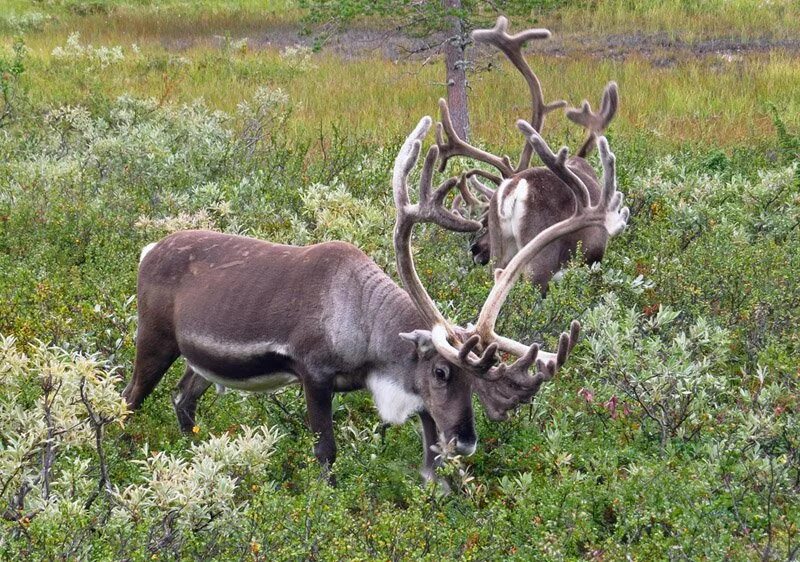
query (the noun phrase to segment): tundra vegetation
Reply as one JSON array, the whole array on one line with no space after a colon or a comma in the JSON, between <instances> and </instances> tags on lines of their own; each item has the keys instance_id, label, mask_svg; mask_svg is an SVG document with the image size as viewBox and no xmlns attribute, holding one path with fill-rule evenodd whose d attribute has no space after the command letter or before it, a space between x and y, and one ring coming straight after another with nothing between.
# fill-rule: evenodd
<instances>
[{"instance_id":1,"label":"tundra vegetation","mask_svg":"<svg viewBox=\"0 0 800 562\"><path fill-rule=\"evenodd\" d=\"M304 13L292 2L156 2L60 0L33 3L10 0L0 11L0 559L222 559L275 560L388 559L787 560L800 554L800 162L800 60L789 39L798 33L797 3L779 0L596 2L528 2L527 17L563 36L563 53L525 53L548 90L574 104L596 96L611 79L619 82L620 110L606 133L617 157L618 182L632 213L628 230L611 242L600 265L573 264L544 297L530 285L518 284L498 321L498 331L520 341L540 340L551 350L561 329L578 317L585 328L568 361L529 405L505 422L490 422L476 400L477 452L469 458L451 457L440 470L452 493L418 479L419 436L413 424L383 428L367 394L338 395L333 405L337 487L327 485L313 456L314 436L306 429L304 397L293 387L273 395L206 394L190 436L180 434L171 406L171 390L182 374L181 364L173 367L136 416L127 417L120 394L133 366L137 256L143 246L177 229L201 227L293 244L342 239L360 247L395 280L390 175L398 147L420 116L433 114L442 91L439 67L363 54L353 58L268 43L269 29L295 26ZM415 234L415 267L443 315L462 326L473 319L493 282L489 269L471 266L463 235L421 226ZM517 74L498 58L493 71L471 76L472 142L496 154L520 147L514 120L526 114L528 99ZM689 55L631 49L622 56L597 56L576 46L606 34L630 39L636 30L678 38L690 47L723 37L736 43L768 45L760 50ZM554 113L545 132L550 146L580 147L584 131ZM599 171L596 151L588 160Z\"/></svg>"}]
</instances>

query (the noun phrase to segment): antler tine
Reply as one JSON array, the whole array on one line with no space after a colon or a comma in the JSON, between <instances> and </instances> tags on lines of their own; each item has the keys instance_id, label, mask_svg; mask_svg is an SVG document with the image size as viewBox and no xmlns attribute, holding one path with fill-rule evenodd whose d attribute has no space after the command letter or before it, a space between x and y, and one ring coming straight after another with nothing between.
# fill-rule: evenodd
<instances>
[{"instance_id":1,"label":"antler tine","mask_svg":"<svg viewBox=\"0 0 800 562\"><path fill-rule=\"evenodd\" d=\"M436 142L439 149L441 158L438 171L443 173L450 158L457 156L463 156L483 162L497 169L505 179L515 173L508 156L499 157L469 144L458 136L453 126L447 102L442 98L439 103L441 122L436 125ZM446 134L447 140L443 139Z\"/></svg>"},{"instance_id":2,"label":"antler tine","mask_svg":"<svg viewBox=\"0 0 800 562\"><path fill-rule=\"evenodd\" d=\"M489 200L495 195L495 190L486 185L475 176L488 177L482 173L482 170L471 170L465 174L471 186L488 200ZM500 178L487 178L493 181ZM498 184L501 182L495 182Z\"/></svg>"},{"instance_id":3,"label":"antler tine","mask_svg":"<svg viewBox=\"0 0 800 562\"><path fill-rule=\"evenodd\" d=\"M489 193L493 194L493 190L491 190L466 173L459 178L458 189L465 203L472 209L484 209L488 206L491 195L486 196ZM477 192L486 199L476 197L467 185L468 183L472 187L476 187Z\"/></svg>"},{"instance_id":4,"label":"antler tine","mask_svg":"<svg viewBox=\"0 0 800 562\"><path fill-rule=\"evenodd\" d=\"M450 325L436 324L431 331L433 344L439 354L446 360L455 365L459 365L478 377L481 377L490 370L497 360L496 352L499 347L495 344L491 344L484 349L482 354L477 356L474 352L481 341L479 336L472 334L458 349L450 343L450 339L457 339Z\"/></svg>"},{"instance_id":5,"label":"antler tine","mask_svg":"<svg viewBox=\"0 0 800 562\"><path fill-rule=\"evenodd\" d=\"M587 207L591 202L590 195L588 189L582 180L573 172L567 167L566 163L568 156L568 150L565 146L559 151L558 155L553 154L549 147L536 130L523 120L518 120L517 125L521 132L526 135L530 144L535 150L545 165L559 177L573 192L579 207Z\"/></svg>"},{"instance_id":6,"label":"antler tine","mask_svg":"<svg viewBox=\"0 0 800 562\"><path fill-rule=\"evenodd\" d=\"M623 207L624 195L617 190L615 167L616 160L615 156L610 150L607 139L601 135L598 140L598 147L604 171L602 194L602 199L607 206L606 221L605 227L611 237L615 236L620 233L626 228L630 215L629 207Z\"/></svg>"},{"instance_id":7,"label":"antler tine","mask_svg":"<svg viewBox=\"0 0 800 562\"><path fill-rule=\"evenodd\" d=\"M407 181L408 176L417 162L421 148L421 142L429 130L432 122L426 115L418 124L402 145L394 164L392 184L397 216L394 234L394 246L397 259L398 273L402 282L422 316L429 326L440 324L447 327L448 334L454 331L441 314L423 286L416 272L410 246L413 225L420 222L432 222L451 230L462 232L475 231L481 228L480 223L462 217L444 208L443 201L447 194L457 183L455 179L448 180L433 191L431 185L434 165L438 157L438 150L434 145L430 148L426 156L421 176L419 190L419 203L411 204L409 199Z\"/></svg>"},{"instance_id":8,"label":"antler tine","mask_svg":"<svg viewBox=\"0 0 800 562\"><path fill-rule=\"evenodd\" d=\"M521 404L529 402L539 391L543 383L552 380L558 368L564 364L579 335L580 324L573 320L569 334L562 332L557 353L553 354L540 351L537 344L530 346L522 357L509 366L502 364L492 368L486 376L476 380L476 389L480 400L490 419L497 422L508 418L508 413ZM534 376L530 376L529 371L535 361L538 370Z\"/></svg>"},{"instance_id":9,"label":"antler tine","mask_svg":"<svg viewBox=\"0 0 800 562\"><path fill-rule=\"evenodd\" d=\"M559 100L545 105L541 83L522 54L522 49L527 42L533 39L548 39L551 35L547 29L529 29L510 36L508 32L508 20L503 16L499 16L494 27L490 29L474 30L471 35L476 42L482 42L490 44L501 50L504 54L523 76L527 83L531 96L532 114L530 123L536 131L541 131L544 123L545 116L552 111L567 106L567 101ZM528 168L532 154L532 148L526 143L524 147L515 173Z\"/></svg>"},{"instance_id":10,"label":"antler tine","mask_svg":"<svg viewBox=\"0 0 800 562\"><path fill-rule=\"evenodd\" d=\"M588 130L587 137L576 156L586 157L594 146L597 136L604 132L616 114L619 102L617 83L611 81L605 88L601 101L600 110L596 113L592 111L591 106L587 100L583 100L581 109L571 108L566 111L567 118Z\"/></svg>"}]
</instances>

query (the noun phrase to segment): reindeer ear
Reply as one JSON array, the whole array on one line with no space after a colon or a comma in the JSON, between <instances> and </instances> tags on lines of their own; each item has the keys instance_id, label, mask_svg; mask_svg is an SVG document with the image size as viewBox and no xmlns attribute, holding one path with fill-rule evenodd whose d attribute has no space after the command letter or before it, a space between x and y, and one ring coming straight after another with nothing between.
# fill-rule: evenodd
<instances>
[{"instance_id":1,"label":"reindeer ear","mask_svg":"<svg viewBox=\"0 0 800 562\"><path fill-rule=\"evenodd\" d=\"M416 345L418 356L422 359L430 359L435 353L435 348L433 344L431 331L418 329L411 332L398 333L400 337L405 340L413 343Z\"/></svg>"}]
</instances>

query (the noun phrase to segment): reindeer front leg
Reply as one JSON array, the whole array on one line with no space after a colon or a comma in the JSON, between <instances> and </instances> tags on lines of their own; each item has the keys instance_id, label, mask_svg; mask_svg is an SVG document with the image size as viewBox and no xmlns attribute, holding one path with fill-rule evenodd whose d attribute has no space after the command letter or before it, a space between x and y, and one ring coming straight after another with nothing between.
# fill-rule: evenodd
<instances>
[{"instance_id":1,"label":"reindeer front leg","mask_svg":"<svg viewBox=\"0 0 800 562\"><path fill-rule=\"evenodd\" d=\"M314 448L315 455L325 472L329 471L336 458L336 447L333 430L332 408L333 390L330 385L321 385L307 379L304 383L304 390L307 407L309 425L312 431L319 436ZM328 478L334 483L333 478Z\"/></svg>"},{"instance_id":2,"label":"reindeer front leg","mask_svg":"<svg viewBox=\"0 0 800 562\"><path fill-rule=\"evenodd\" d=\"M423 410L418 414L421 420L423 436L423 466L420 471L423 478L426 482L435 481L436 479L435 471L437 467L441 465L441 459L439 454L431 449L432 446L437 445L439 438L436 424L432 417L427 411Z\"/></svg>"}]
</instances>

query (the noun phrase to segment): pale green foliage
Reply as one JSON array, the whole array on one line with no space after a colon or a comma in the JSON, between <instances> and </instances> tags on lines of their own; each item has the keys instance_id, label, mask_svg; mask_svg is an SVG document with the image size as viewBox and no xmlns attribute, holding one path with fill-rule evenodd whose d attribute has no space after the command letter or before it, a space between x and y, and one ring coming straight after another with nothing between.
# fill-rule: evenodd
<instances>
[{"instance_id":1,"label":"pale green foliage","mask_svg":"<svg viewBox=\"0 0 800 562\"><path fill-rule=\"evenodd\" d=\"M295 72L304 72L316 69L317 65L312 61L312 48L300 44L286 47L280 52L280 58L288 68Z\"/></svg>"},{"instance_id":2,"label":"pale green foliage","mask_svg":"<svg viewBox=\"0 0 800 562\"><path fill-rule=\"evenodd\" d=\"M334 240L347 241L359 247L373 258L380 266L387 267L394 259L393 254L389 252L385 245L387 234L391 232L393 227L393 217L384 211L390 203L387 197L383 197L383 204L377 204L354 196L346 186L337 183L331 186L314 184L301 190L300 194L303 204L302 215L290 217L292 243L304 245L314 242Z\"/></svg>"},{"instance_id":3,"label":"pale green foliage","mask_svg":"<svg viewBox=\"0 0 800 562\"><path fill-rule=\"evenodd\" d=\"M0 487L4 495L0 500L23 511L20 516L31 513L44 520L65 516L83 510L89 491L97 486L88 472L89 460L80 457L80 453L93 449L95 445L95 430L89 422L90 412L105 424L122 422L128 412L116 386L117 378L109 367L95 357L72 352L40 343L32 347L27 354L19 350L14 338L0 336L0 429Z\"/></svg>"},{"instance_id":4,"label":"pale green foliage","mask_svg":"<svg viewBox=\"0 0 800 562\"><path fill-rule=\"evenodd\" d=\"M170 524L183 531L200 530L211 531L232 528L248 505L248 501L241 498L239 487L247 476L259 473L268 463L281 436L277 429L264 426L254 429L243 425L240 434L233 438L226 434L211 437L191 447L187 458L162 452L149 452L145 446L143 460L137 461L143 483L129 486L113 495L116 505L112 512L112 520L119 525L134 522L145 522L151 526L159 524L168 513Z\"/></svg>"},{"instance_id":5,"label":"pale green foliage","mask_svg":"<svg viewBox=\"0 0 800 562\"><path fill-rule=\"evenodd\" d=\"M92 116L85 107L63 106L49 112L45 117L46 135L37 154L11 165L9 189L3 196L13 198L31 183L40 184L48 190L96 190L123 177L129 182L145 186L176 185L198 182L207 177L209 168L217 165L228 156L232 134L225 124L227 117L224 113L207 109L202 102L179 106L160 106L155 99L140 100L126 95L118 99L106 118Z\"/></svg>"},{"instance_id":6,"label":"pale green foliage","mask_svg":"<svg viewBox=\"0 0 800 562\"><path fill-rule=\"evenodd\" d=\"M125 55L121 46L114 46L108 47L104 46L96 47L90 44L80 44L80 32L73 32L69 36L64 46L58 46L54 48L51 54L54 58L60 61L67 61L72 63L81 62L88 62L87 71L91 70L95 64L102 68L119 63L125 60ZM139 49L132 49L135 54Z\"/></svg>"},{"instance_id":7,"label":"pale green foliage","mask_svg":"<svg viewBox=\"0 0 800 562\"><path fill-rule=\"evenodd\" d=\"M7 27L17 33L21 33L29 31L40 31L54 18L50 15L37 11L31 11L18 14L10 14L3 17L0 21Z\"/></svg>"},{"instance_id":8,"label":"pale green foliage","mask_svg":"<svg viewBox=\"0 0 800 562\"><path fill-rule=\"evenodd\" d=\"M0 436L0 487L3 504L12 507L5 515L46 533L48 529L71 526L86 517L98 493L98 479L94 456L102 453L103 427L112 423L121 425L129 411L117 388L118 379L110 368L96 358L41 344L34 345L27 354L20 352L14 338L0 336ZM135 523L154 529L163 527L186 534L233 528L249 505L242 487L252 485L253 479L263 485L258 475L267 465L282 434L275 428L242 426L236 435L223 434L192 445L185 456L151 451L146 443L141 450L142 459L134 462L139 465L138 484L131 484L121 490L113 482L100 481L110 503L107 515L109 528L124 528ZM0 538L0 549L6 545Z\"/></svg>"},{"instance_id":9,"label":"pale green foliage","mask_svg":"<svg viewBox=\"0 0 800 562\"><path fill-rule=\"evenodd\" d=\"M586 363L591 373L615 387L640 405L645 413L659 428L662 446L666 445L668 438L675 435L685 423L696 425L715 407L726 391L726 383L722 369L726 360L729 341L727 332L700 317L679 332L673 325L679 316L678 312L663 306L649 318L633 308L625 307L614 294L607 294L601 303L585 315L586 339L593 353Z\"/></svg>"}]
</instances>

